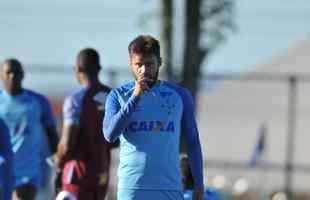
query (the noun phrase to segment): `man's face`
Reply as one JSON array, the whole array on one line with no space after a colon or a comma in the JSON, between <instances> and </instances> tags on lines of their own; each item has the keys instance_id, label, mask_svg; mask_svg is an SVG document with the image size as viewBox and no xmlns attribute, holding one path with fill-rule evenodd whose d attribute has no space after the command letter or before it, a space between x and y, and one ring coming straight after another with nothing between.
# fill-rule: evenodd
<instances>
[{"instance_id":1,"label":"man's face","mask_svg":"<svg viewBox=\"0 0 310 200\"><path fill-rule=\"evenodd\" d=\"M79 84L82 84L82 78L83 80L81 70L79 69L78 64L79 63L77 63L74 68L75 74L75 76Z\"/></svg>"},{"instance_id":2,"label":"man's face","mask_svg":"<svg viewBox=\"0 0 310 200\"><path fill-rule=\"evenodd\" d=\"M12 65L7 64L9 63L4 63L1 69L1 78L4 84L4 86L7 91L11 91L19 87L21 87L21 83L23 79L24 75L23 69L20 67Z\"/></svg>"},{"instance_id":3,"label":"man's face","mask_svg":"<svg viewBox=\"0 0 310 200\"><path fill-rule=\"evenodd\" d=\"M159 71L159 68L161 64L161 59L157 57L153 54L146 54L148 55L140 54L136 54L134 53L130 55L130 63L132 71L136 79L140 76L145 77L152 80L152 82L155 82L157 80Z\"/></svg>"}]
</instances>

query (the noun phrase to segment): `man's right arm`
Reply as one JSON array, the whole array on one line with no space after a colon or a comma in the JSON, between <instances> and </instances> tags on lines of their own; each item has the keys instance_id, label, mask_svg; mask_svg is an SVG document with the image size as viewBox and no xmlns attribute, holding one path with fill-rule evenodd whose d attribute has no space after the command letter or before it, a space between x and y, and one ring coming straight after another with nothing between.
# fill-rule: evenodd
<instances>
[{"instance_id":1,"label":"man's right arm","mask_svg":"<svg viewBox=\"0 0 310 200\"><path fill-rule=\"evenodd\" d=\"M7 157L11 155L12 157L12 149L10 139L9 131L7 127L1 119L0 120L0 166L4 163L6 162Z\"/></svg>"},{"instance_id":2,"label":"man's right arm","mask_svg":"<svg viewBox=\"0 0 310 200\"><path fill-rule=\"evenodd\" d=\"M79 128L79 125L75 124L71 124L67 125L65 123L62 130L61 139L57 147L56 157L54 157L59 167L62 168L64 163L68 160L67 159L71 157L73 152L75 151L76 146L77 136Z\"/></svg>"},{"instance_id":3,"label":"man's right arm","mask_svg":"<svg viewBox=\"0 0 310 200\"><path fill-rule=\"evenodd\" d=\"M60 141L57 147L57 152L53 155L54 159L58 166L58 167L62 167L64 163L70 156L76 147L76 141L79 128L81 107L79 101L75 98L72 96L70 96L65 99L63 107L63 121L64 119L61 137Z\"/></svg>"},{"instance_id":4,"label":"man's right arm","mask_svg":"<svg viewBox=\"0 0 310 200\"><path fill-rule=\"evenodd\" d=\"M122 106L120 105L116 91L113 91L108 95L105 107L105 115L103 123L103 133L106 140L111 143L115 142L123 131L127 124L128 120L135 109L136 106L139 100L139 96L133 95L129 98L127 102Z\"/></svg>"}]
</instances>

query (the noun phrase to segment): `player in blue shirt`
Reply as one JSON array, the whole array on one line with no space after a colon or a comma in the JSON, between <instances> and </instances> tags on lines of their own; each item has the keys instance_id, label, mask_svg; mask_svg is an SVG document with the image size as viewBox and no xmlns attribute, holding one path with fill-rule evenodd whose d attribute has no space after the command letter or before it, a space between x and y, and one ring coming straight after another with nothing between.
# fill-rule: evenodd
<instances>
[{"instance_id":1,"label":"player in blue shirt","mask_svg":"<svg viewBox=\"0 0 310 200\"><path fill-rule=\"evenodd\" d=\"M45 163L45 159L48 155L48 146L50 146L53 152L56 150L58 140L56 130L56 125L54 117L52 113L51 108L47 99L41 95L32 91L22 88L22 82L24 75L23 67L19 61L15 59L8 59L4 61L1 70L1 77L3 82L4 90L0 90L0 117L8 128L10 133L10 137L13 153L14 174L15 176L14 191L13 195L15 199L35 199L37 189L43 184L46 173L43 169L47 169Z\"/></svg>"},{"instance_id":2,"label":"player in blue shirt","mask_svg":"<svg viewBox=\"0 0 310 200\"><path fill-rule=\"evenodd\" d=\"M8 128L7 128L4 123L0 118L0 199L3 200L11 200L14 179L12 167L12 162L13 156L10 139L9 132Z\"/></svg>"},{"instance_id":3,"label":"player in blue shirt","mask_svg":"<svg viewBox=\"0 0 310 200\"><path fill-rule=\"evenodd\" d=\"M103 124L103 132L106 139L111 142L120 139L120 161L118 175L119 179L118 188L118 200L142 200L146 199L151 200L166 200L170 199L179 200L183 199L182 188L182 184L179 163L179 155L180 135L184 134L187 142L189 159L192 173L194 178L194 200L203 200L203 167L201 147L196 123L193 110L193 102L192 97L188 91L181 86L166 81L158 80L159 68L161 64L160 49L159 42L151 36L141 35L134 39L128 47L130 60L131 69L134 75L135 81L113 90L107 97L105 118Z\"/></svg>"}]
</instances>

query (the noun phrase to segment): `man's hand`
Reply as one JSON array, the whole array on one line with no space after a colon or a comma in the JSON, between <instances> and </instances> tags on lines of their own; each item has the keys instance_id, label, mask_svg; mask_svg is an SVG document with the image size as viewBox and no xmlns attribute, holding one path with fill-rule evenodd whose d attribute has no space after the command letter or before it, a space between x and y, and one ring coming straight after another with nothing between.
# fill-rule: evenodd
<instances>
[{"instance_id":1,"label":"man's hand","mask_svg":"<svg viewBox=\"0 0 310 200\"><path fill-rule=\"evenodd\" d=\"M204 198L204 192L202 188L194 188L193 193L193 200L203 200Z\"/></svg>"},{"instance_id":2,"label":"man's hand","mask_svg":"<svg viewBox=\"0 0 310 200\"><path fill-rule=\"evenodd\" d=\"M61 159L59 155L59 154L56 153L52 155L52 160L54 161L55 165L57 168L61 168L62 167L61 164Z\"/></svg>"},{"instance_id":3,"label":"man's hand","mask_svg":"<svg viewBox=\"0 0 310 200\"><path fill-rule=\"evenodd\" d=\"M137 78L134 91L134 95L137 96L141 95L145 90L150 90L150 88L148 84L149 83L154 81L148 77L145 73L145 68L140 68L142 69L138 71L138 73Z\"/></svg>"},{"instance_id":4,"label":"man's hand","mask_svg":"<svg viewBox=\"0 0 310 200\"><path fill-rule=\"evenodd\" d=\"M55 172L59 172L61 171L60 168L60 160L58 156L56 155L58 154L53 154L53 155L47 158L46 161L48 163L49 167L53 169Z\"/></svg>"},{"instance_id":5,"label":"man's hand","mask_svg":"<svg viewBox=\"0 0 310 200\"><path fill-rule=\"evenodd\" d=\"M143 76L144 75L142 75L138 77L135 84L134 94L135 96L139 96L144 92L142 91L146 91L150 89L148 85L148 81L149 82L152 80L148 78Z\"/></svg>"},{"instance_id":6,"label":"man's hand","mask_svg":"<svg viewBox=\"0 0 310 200\"><path fill-rule=\"evenodd\" d=\"M66 146L63 139L62 141L60 141L57 147L57 149L56 153L53 154L51 158L52 158L52 160L56 167L60 169L61 168L63 167L65 156L67 155L68 151L67 144Z\"/></svg>"}]
</instances>

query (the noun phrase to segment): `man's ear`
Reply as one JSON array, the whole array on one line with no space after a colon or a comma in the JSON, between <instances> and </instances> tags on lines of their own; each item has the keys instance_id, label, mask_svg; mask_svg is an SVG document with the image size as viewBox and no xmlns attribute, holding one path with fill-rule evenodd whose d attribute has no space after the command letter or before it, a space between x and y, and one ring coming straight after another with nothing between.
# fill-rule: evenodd
<instances>
[{"instance_id":1,"label":"man's ear","mask_svg":"<svg viewBox=\"0 0 310 200\"><path fill-rule=\"evenodd\" d=\"M132 62L131 55L129 55L128 61L128 65L131 66Z\"/></svg>"},{"instance_id":2,"label":"man's ear","mask_svg":"<svg viewBox=\"0 0 310 200\"><path fill-rule=\"evenodd\" d=\"M4 77L2 69L0 71L0 80L4 80Z\"/></svg>"},{"instance_id":3,"label":"man's ear","mask_svg":"<svg viewBox=\"0 0 310 200\"><path fill-rule=\"evenodd\" d=\"M81 68L77 65L75 67L75 71L76 73L80 73L81 72Z\"/></svg>"}]
</instances>

